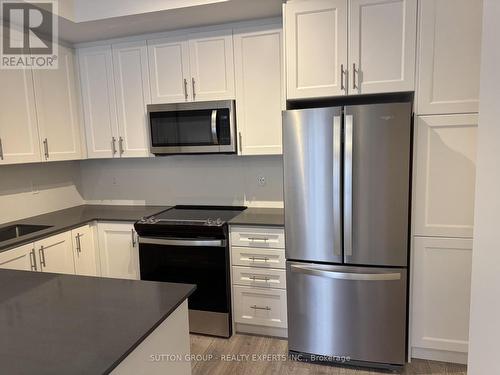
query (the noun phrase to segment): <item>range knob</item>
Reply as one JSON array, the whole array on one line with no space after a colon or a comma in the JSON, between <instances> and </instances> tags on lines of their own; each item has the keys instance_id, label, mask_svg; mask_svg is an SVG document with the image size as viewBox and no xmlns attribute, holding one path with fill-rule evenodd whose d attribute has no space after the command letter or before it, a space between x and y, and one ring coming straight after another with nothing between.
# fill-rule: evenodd
<instances>
[{"instance_id":1,"label":"range knob","mask_svg":"<svg viewBox=\"0 0 500 375\"><path fill-rule=\"evenodd\" d=\"M221 218L217 218L215 222L216 225L218 226L222 226L223 224L223 222Z\"/></svg>"},{"instance_id":2,"label":"range knob","mask_svg":"<svg viewBox=\"0 0 500 375\"><path fill-rule=\"evenodd\" d=\"M214 225L214 220L212 218L208 218L206 221L206 225L210 226Z\"/></svg>"}]
</instances>

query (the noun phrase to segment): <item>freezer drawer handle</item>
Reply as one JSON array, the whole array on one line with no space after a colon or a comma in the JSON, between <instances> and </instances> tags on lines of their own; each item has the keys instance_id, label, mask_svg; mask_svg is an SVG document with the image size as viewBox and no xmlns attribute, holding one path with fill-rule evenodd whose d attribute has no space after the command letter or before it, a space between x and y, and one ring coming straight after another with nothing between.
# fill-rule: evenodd
<instances>
[{"instance_id":1,"label":"freezer drawer handle","mask_svg":"<svg viewBox=\"0 0 500 375\"><path fill-rule=\"evenodd\" d=\"M269 311L273 310L268 306L262 307L260 307L256 305L252 305L251 308L257 310L264 310Z\"/></svg>"},{"instance_id":2,"label":"freezer drawer handle","mask_svg":"<svg viewBox=\"0 0 500 375\"><path fill-rule=\"evenodd\" d=\"M390 273L353 273L349 272L329 271L306 266L292 265L291 268L293 272L303 273L315 276L326 277L334 279L350 280L359 281L383 281L400 280L402 275L398 272Z\"/></svg>"},{"instance_id":3,"label":"freezer drawer handle","mask_svg":"<svg viewBox=\"0 0 500 375\"><path fill-rule=\"evenodd\" d=\"M168 246L179 246L212 247L226 247L226 240L201 240L179 239L161 238L157 238L139 237L139 243L142 244L167 245Z\"/></svg>"}]
</instances>

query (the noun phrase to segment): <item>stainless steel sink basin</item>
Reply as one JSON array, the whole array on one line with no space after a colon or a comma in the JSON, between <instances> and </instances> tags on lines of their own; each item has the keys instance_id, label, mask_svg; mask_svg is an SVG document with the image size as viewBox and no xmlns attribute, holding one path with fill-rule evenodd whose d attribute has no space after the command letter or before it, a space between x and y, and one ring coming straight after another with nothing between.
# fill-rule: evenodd
<instances>
[{"instance_id":1,"label":"stainless steel sink basin","mask_svg":"<svg viewBox=\"0 0 500 375\"><path fill-rule=\"evenodd\" d=\"M0 228L0 242L9 240L21 237L25 235L40 231L44 229L50 228L52 226L40 225L13 225L4 228Z\"/></svg>"}]
</instances>

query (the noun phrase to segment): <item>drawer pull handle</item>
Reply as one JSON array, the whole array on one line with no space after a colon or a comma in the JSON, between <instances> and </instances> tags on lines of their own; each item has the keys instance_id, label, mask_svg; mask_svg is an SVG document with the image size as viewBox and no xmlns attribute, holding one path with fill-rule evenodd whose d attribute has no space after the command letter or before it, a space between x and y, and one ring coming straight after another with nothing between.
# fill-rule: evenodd
<instances>
[{"instance_id":1,"label":"drawer pull handle","mask_svg":"<svg viewBox=\"0 0 500 375\"><path fill-rule=\"evenodd\" d=\"M259 241L267 243L268 240L269 242L269 238L261 238L249 237L248 240L252 242L256 242Z\"/></svg>"},{"instance_id":2,"label":"drawer pull handle","mask_svg":"<svg viewBox=\"0 0 500 375\"><path fill-rule=\"evenodd\" d=\"M250 257L249 259L253 262L259 261L263 261L265 262L269 261L269 258L267 257Z\"/></svg>"},{"instance_id":3,"label":"drawer pull handle","mask_svg":"<svg viewBox=\"0 0 500 375\"><path fill-rule=\"evenodd\" d=\"M252 305L251 308L255 310L262 310L269 311L273 310L268 306L262 307L260 307L256 305Z\"/></svg>"},{"instance_id":4,"label":"drawer pull handle","mask_svg":"<svg viewBox=\"0 0 500 375\"><path fill-rule=\"evenodd\" d=\"M249 278L251 279L251 280L255 282L256 281L266 282L266 283L270 281L270 278L268 277L261 277L253 276Z\"/></svg>"}]
</instances>

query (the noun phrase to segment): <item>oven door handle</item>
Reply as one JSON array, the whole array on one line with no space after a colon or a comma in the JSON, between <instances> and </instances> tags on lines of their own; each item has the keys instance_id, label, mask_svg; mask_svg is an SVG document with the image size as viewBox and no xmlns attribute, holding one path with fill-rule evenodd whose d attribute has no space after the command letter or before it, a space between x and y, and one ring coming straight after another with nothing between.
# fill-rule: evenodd
<instances>
[{"instance_id":1,"label":"oven door handle","mask_svg":"<svg viewBox=\"0 0 500 375\"><path fill-rule=\"evenodd\" d=\"M226 247L226 240L198 239L180 239L168 238L146 237L139 237L139 244L151 244L155 245L178 246L201 247Z\"/></svg>"}]
</instances>

